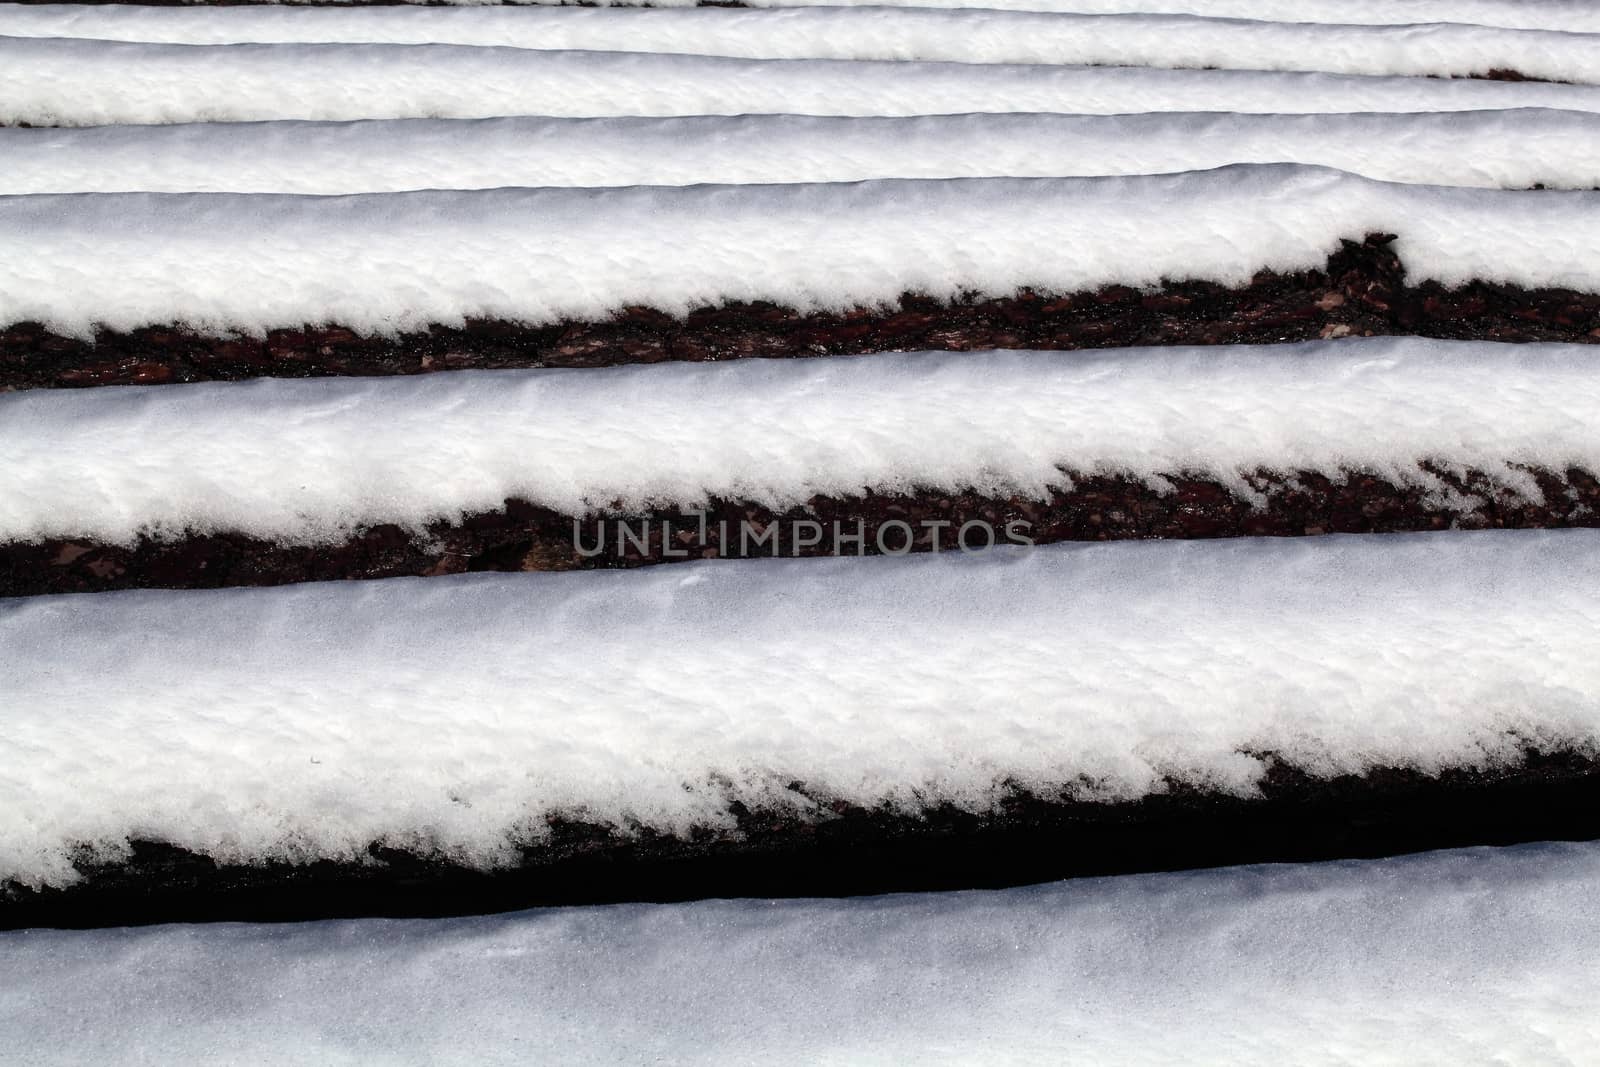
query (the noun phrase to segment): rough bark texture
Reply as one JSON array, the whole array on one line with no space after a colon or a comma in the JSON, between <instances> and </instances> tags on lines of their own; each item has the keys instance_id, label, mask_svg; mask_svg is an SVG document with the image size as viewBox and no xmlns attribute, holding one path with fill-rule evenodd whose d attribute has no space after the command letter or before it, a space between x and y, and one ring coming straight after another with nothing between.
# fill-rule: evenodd
<instances>
[{"instance_id":1,"label":"rough bark texture","mask_svg":"<svg viewBox=\"0 0 1600 1067\"><path fill-rule=\"evenodd\" d=\"M986 497L975 493L820 497L782 514L742 502L713 500L704 512L621 517L589 517L581 520L521 501L415 533L384 524L333 546L288 546L235 534L214 534L116 547L78 538L0 545L0 597L152 587L205 588L486 571L520 571L626 567L701 558L895 553L955 548L967 523L966 548L1008 543L1101 540L1421 531L1449 528L1531 528L1600 527L1600 482L1593 471L1533 471L1545 498L1539 503L1498 486L1480 473L1430 472L1477 503L1467 510L1432 500L1427 490L1356 472L1335 480L1315 473L1260 473L1250 480L1267 498L1262 507L1216 481L1178 476L1166 493L1126 477L1085 477L1046 500ZM769 539L777 525L777 551Z\"/></svg>"},{"instance_id":2,"label":"rough bark texture","mask_svg":"<svg viewBox=\"0 0 1600 1067\"><path fill-rule=\"evenodd\" d=\"M1313 861L1388 855L1437 848L1600 837L1600 766L1590 755L1530 752L1520 766L1494 770L1457 770L1433 777L1402 769L1320 780L1275 762L1257 799L1179 789L1130 803L1087 802L1014 790L996 812L979 815L944 806L912 815L831 803L795 782L790 789L819 806L814 818L734 807L738 831L703 831L682 839L550 818L548 840L525 848L518 867L486 873L373 846L369 862L220 866L208 858L154 842L139 843L123 864L81 867L85 880L67 889L36 891L0 886L0 928L39 926L91 927L167 921L290 920L341 916L466 914L540 905L744 896L811 896L1008 886L1072 877L1274 861Z\"/></svg>"}]
</instances>

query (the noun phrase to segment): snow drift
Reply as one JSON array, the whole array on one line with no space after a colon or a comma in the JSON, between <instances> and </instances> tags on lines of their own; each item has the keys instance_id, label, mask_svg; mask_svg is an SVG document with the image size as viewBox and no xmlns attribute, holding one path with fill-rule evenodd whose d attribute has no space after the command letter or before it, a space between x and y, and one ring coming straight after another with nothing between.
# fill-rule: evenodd
<instances>
[{"instance_id":1,"label":"snow drift","mask_svg":"<svg viewBox=\"0 0 1600 1067\"><path fill-rule=\"evenodd\" d=\"M1600 82L1600 36L1441 23L1418 26L1311 25L1159 15L1081 15L989 10L841 7L752 10L709 8L685 10L470 7L379 9L210 8L0 4L0 37L67 37L175 44L326 43L434 44L718 56L758 59L894 60L1331 72L1346 74L1460 77L1511 70L1529 78L1584 83Z\"/></svg>"},{"instance_id":2,"label":"snow drift","mask_svg":"<svg viewBox=\"0 0 1600 1067\"><path fill-rule=\"evenodd\" d=\"M1449 22L1522 29L1600 32L1600 14L1585 0L984 0L983 9L1092 14L1178 14L1292 23L1391 25ZM914 8L964 8L972 6L971 0L743 0L744 6L755 8L789 8L815 6ZM696 7L702 0L648 0L648 7L677 8ZM402 0L407 3L452 3L462 6L492 5L498 0ZM594 0L594 6L640 7L640 0ZM562 0L508 0L507 6L558 3ZM367 0L318 0L329 5L359 6ZM294 5L298 0L260 0ZM207 0L185 0L197 4Z\"/></svg>"},{"instance_id":3,"label":"snow drift","mask_svg":"<svg viewBox=\"0 0 1600 1067\"><path fill-rule=\"evenodd\" d=\"M342 123L274 122L40 129L0 128L0 194L143 191L338 194L456 188L837 182L889 178L1112 176L1203 170L1236 163L1298 163L1329 166L1375 179L1420 184L1517 188L1600 189L1600 114L1546 109L1398 114L1282 115L1161 113L1115 116L1037 114L854 118L774 115L579 119L396 120Z\"/></svg>"},{"instance_id":4,"label":"snow drift","mask_svg":"<svg viewBox=\"0 0 1600 1067\"><path fill-rule=\"evenodd\" d=\"M1538 107L1600 111L1600 86L1279 72L814 60L759 60L636 53L542 51L446 45L316 44L197 46L0 37L0 124L78 125L291 119L476 118L516 115L583 116L787 113L821 115L912 115L972 112L1056 112L1104 114L1162 111L1216 111L1282 113L1445 111Z\"/></svg>"}]
</instances>

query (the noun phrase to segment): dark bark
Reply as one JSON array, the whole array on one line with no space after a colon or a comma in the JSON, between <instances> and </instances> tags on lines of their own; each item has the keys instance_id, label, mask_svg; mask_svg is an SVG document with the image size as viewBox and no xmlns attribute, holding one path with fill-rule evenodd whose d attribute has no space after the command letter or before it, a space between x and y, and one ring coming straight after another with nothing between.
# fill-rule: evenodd
<instances>
[{"instance_id":1,"label":"dark bark","mask_svg":"<svg viewBox=\"0 0 1600 1067\"><path fill-rule=\"evenodd\" d=\"M343 543L330 546L288 546L228 532L110 546L82 538L0 545L0 597L152 587L206 588L487 571L519 571L622 567L703 558L879 553L895 553L956 548L963 523L982 523L966 531L969 550L1005 543L1068 541L1422 531L1449 528L1551 528L1600 526L1600 482L1592 471L1562 471L1533 470L1545 497L1537 503L1495 485L1480 473L1458 477L1435 471L1457 490L1480 497L1481 505L1464 513L1429 501L1426 491L1357 472L1336 480L1315 473L1260 473L1250 480L1268 499L1263 508L1213 480L1178 476L1167 494L1127 477L1086 477L1046 500L989 498L976 493L819 497L781 514L740 501L712 501L704 513L661 512L622 518L632 536L619 534L617 517L575 518L513 499L500 509L411 533L393 525L378 525ZM774 523L779 526L777 552L765 538ZM814 534L818 543L796 546ZM861 544L847 539L860 530Z\"/></svg>"}]
</instances>

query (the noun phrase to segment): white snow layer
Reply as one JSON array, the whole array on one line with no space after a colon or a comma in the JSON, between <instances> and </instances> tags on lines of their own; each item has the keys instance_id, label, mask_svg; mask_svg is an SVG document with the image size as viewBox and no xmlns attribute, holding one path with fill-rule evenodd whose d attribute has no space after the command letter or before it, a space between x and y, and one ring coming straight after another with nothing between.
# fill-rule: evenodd
<instances>
[{"instance_id":1,"label":"white snow layer","mask_svg":"<svg viewBox=\"0 0 1600 1067\"><path fill-rule=\"evenodd\" d=\"M1536 107L1600 111L1600 86L1281 72L812 60L759 60L637 53L569 52L442 45L358 45L312 44L189 46L39 38L0 38L0 124L75 125L288 119L481 118L520 114L562 116L740 114L911 115L977 112L1055 112L1094 114L1182 111L1281 113L1448 111Z\"/></svg>"},{"instance_id":2,"label":"white snow layer","mask_svg":"<svg viewBox=\"0 0 1600 1067\"><path fill-rule=\"evenodd\" d=\"M837 1065L1028 1065L1412 1067L1571 1067L1591 1063L1600 1032L1593 1006L1600 998L1600 847L1590 843L1443 852L1376 861L1265 866L1077 881L1024 889L833 900L734 901L555 909L485 917L0 933L0 1026L18 1063L38 1065L181 1063L254 1064L604 1065L797 1063Z\"/></svg>"},{"instance_id":3,"label":"white snow layer","mask_svg":"<svg viewBox=\"0 0 1600 1067\"><path fill-rule=\"evenodd\" d=\"M1139 287L1179 278L1243 285L1258 271L1320 268L1342 239L1394 232L1411 277L1456 284L1475 279L1600 291L1600 193L1439 188L1375 182L1324 168L1267 164L1163 176L1044 179L1009 178L816 184L409 192L328 198L251 194L73 194L0 197L0 325L36 320L73 335L167 323L249 331L333 322L364 332L414 329L476 317L538 322L605 319L623 307L646 305L674 313L735 300L770 300L800 308L844 308L894 300L909 290L947 299L965 293L1008 296L1021 287L1068 293L1115 282Z\"/></svg>"},{"instance_id":4,"label":"white snow layer","mask_svg":"<svg viewBox=\"0 0 1600 1067\"><path fill-rule=\"evenodd\" d=\"M708 8L677 10L529 7L360 9L210 8L0 4L0 37L62 37L198 45L287 42L483 45L533 49L692 54L762 59L905 60L1022 64L1065 64L1331 72L1348 74L1466 76L1502 69L1552 81L1600 82L1600 36L1440 23L1408 26L1315 25L1154 15L1082 15L992 10L830 7L759 10Z\"/></svg>"},{"instance_id":5,"label":"white snow layer","mask_svg":"<svg viewBox=\"0 0 1600 1067\"><path fill-rule=\"evenodd\" d=\"M44 129L0 128L0 194L145 191L342 194L439 188L562 187L823 182L892 178L1135 175L1209 169L1235 163L1300 163L1329 166L1381 180L1423 184L1518 188L1600 188L1600 114L1542 109L1409 114L1281 115L1159 113L1122 116L1040 115L970 115L882 118L787 116L574 119L398 120L339 123L234 123Z\"/></svg>"},{"instance_id":6,"label":"white snow layer","mask_svg":"<svg viewBox=\"0 0 1600 1067\"><path fill-rule=\"evenodd\" d=\"M921 353L814 360L754 360L582 370L463 372L414 378L337 379L12 393L0 399L0 541L74 536L129 544L142 533L173 537L184 530L237 531L294 544L338 540L374 522L411 526L499 507L511 496L577 516L608 507L692 506L716 495L788 508L816 496L927 489L1041 496L1078 474L1126 474L1164 487L1163 477L1186 473L1214 477L1253 497L1245 476L1256 470L1366 471L1447 493L1418 463L1482 470L1512 490L1543 499L1520 465L1600 470L1600 370L1589 347L1377 339L1275 346L1125 349L1084 352Z\"/></svg>"},{"instance_id":7,"label":"white snow layer","mask_svg":"<svg viewBox=\"0 0 1600 1067\"><path fill-rule=\"evenodd\" d=\"M1460 23L1522 29L1600 32L1600 12L1590 0L982 0L981 4L970 0L744 0L744 6L758 8L832 7L971 8L1086 14L1172 14L1278 22L1371 25L1411 25L1425 23ZM401 0L407 4L444 3L467 7L493 5L499 0ZM676 8L696 6L701 0L648 0L649 7ZM592 0L595 6L637 6L641 0ZM560 3L564 0L507 0L507 6ZM349 4L353 0L318 0L326 4ZM297 0L262 0L294 4ZM192 4L206 0L184 0Z\"/></svg>"},{"instance_id":8,"label":"white snow layer","mask_svg":"<svg viewBox=\"0 0 1600 1067\"><path fill-rule=\"evenodd\" d=\"M489 866L514 857L511 841L538 839L546 814L567 813L618 827L732 826L728 802L795 807L800 817L829 817L784 787L799 779L816 795L867 805L990 807L1004 782L1107 799L1162 791L1164 778L1248 795L1272 752L1318 776L1396 765L1426 771L1509 762L1529 743L1593 753L1600 744L1600 531L1470 533L1070 545L902 557L698 562L630 571L447 577L193 592L150 591L0 600L0 650L7 686L0 727L0 880L66 884L77 849L112 858L130 836L163 841L225 860L359 858L373 841Z\"/></svg>"}]
</instances>

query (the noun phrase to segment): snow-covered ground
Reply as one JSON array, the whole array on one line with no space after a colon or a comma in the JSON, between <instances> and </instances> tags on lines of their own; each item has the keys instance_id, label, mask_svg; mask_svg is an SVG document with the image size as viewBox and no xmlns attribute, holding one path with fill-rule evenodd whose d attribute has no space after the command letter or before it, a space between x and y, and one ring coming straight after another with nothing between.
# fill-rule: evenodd
<instances>
[{"instance_id":1,"label":"snow-covered ground","mask_svg":"<svg viewBox=\"0 0 1600 1067\"><path fill-rule=\"evenodd\" d=\"M1156 111L1222 111L1264 113L1446 111L1539 107L1600 111L1600 86L1282 72L813 60L760 60L638 53L572 52L442 45L362 45L308 44L197 46L0 37L0 122L63 125L288 119L481 118L521 114L563 116L739 114L910 115L992 112L1134 113Z\"/></svg>"},{"instance_id":2,"label":"snow-covered ground","mask_svg":"<svg viewBox=\"0 0 1600 1067\"><path fill-rule=\"evenodd\" d=\"M606 508L692 507L714 496L789 508L820 494L967 489L1038 497L1082 474L1123 474L1161 486L1179 473L1214 478L1253 498L1246 476L1255 470L1377 473L1399 484L1425 487L1465 510L1483 501L1454 497L1419 461L1454 470L1477 469L1536 500L1541 492L1523 467L1600 469L1600 371L1590 347L1383 339L1282 346L1124 349L1093 352L929 353L812 360L749 360L572 371L459 372L414 378L327 379L0 394L0 541L60 536L131 544L140 534L234 531L297 544L341 540L364 526L390 521L411 527L500 507L513 496L575 516Z\"/></svg>"},{"instance_id":3,"label":"snow-covered ground","mask_svg":"<svg viewBox=\"0 0 1600 1067\"><path fill-rule=\"evenodd\" d=\"M46 129L0 128L0 194L143 191L341 194L422 189L832 182L887 178L1111 176L1202 170L1237 163L1299 163L1329 166L1381 180L1440 185L1519 188L1600 189L1600 114L1523 108L1507 111L1345 115L1155 114L1111 116L1043 114L853 118L780 115L573 119L402 120L341 123L229 123Z\"/></svg>"},{"instance_id":4,"label":"snow-covered ground","mask_svg":"<svg viewBox=\"0 0 1600 1067\"><path fill-rule=\"evenodd\" d=\"M729 801L810 808L784 784L803 780L813 795L915 808L940 801L985 810L1002 783L1127 799L1163 788L1163 778L1248 795L1272 752L1314 774L1356 773L1383 765L1431 770L1514 761L1527 743L1593 753L1600 744L1600 665L1592 641L1600 615L1600 531L1520 531L1056 546L902 557L701 562L635 571L407 579L202 592L138 592L0 600L0 661L8 662L5 728L0 734L0 878L55 885L72 880L71 856L114 857L130 835L167 842L226 860L362 856L369 842L434 851L474 865L507 860L513 838L535 839L550 812L668 829L730 825Z\"/></svg>"},{"instance_id":5,"label":"snow-covered ground","mask_svg":"<svg viewBox=\"0 0 1600 1067\"><path fill-rule=\"evenodd\" d=\"M1265 866L1084 881L1016 890L830 901L713 901L681 905L563 909L474 918L0 933L0 1020L11 1062L32 1065L183 1063L278 1065L582 1065L800 1063L847 1066L925 1064L1279 1067L1283 1064L1360 1067L1582 1067L1600 1042L1597 898L1600 894L1600 847L1590 844L1467 850L1359 863Z\"/></svg>"},{"instance_id":6,"label":"snow-covered ground","mask_svg":"<svg viewBox=\"0 0 1600 1067\"><path fill-rule=\"evenodd\" d=\"M1600 36L1541 30L1518 30L1447 23L1417 26L1314 25L1156 15L1081 15L963 9L805 7L783 10L454 7L385 9L210 8L2 4L0 8L0 37L70 37L199 45L292 42L480 45L535 49L683 54L762 59L909 60L977 63L1106 65L1461 77L1508 69L1532 78L1592 84L1600 80Z\"/></svg>"},{"instance_id":7,"label":"snow-covered ground","mask_svg":"<svg viewBox=\"0 0 1600 1067\"><path fill-rule=\"evenodd\" d=\"M1324 168L1264 164L1169 176L1048 179L968 179L821 184L408 192L347 197L210 194L103 194L0 197L0 242L28 253L0 259L0 326L36 320L68 335L169 323L246 331L334 322L362 332L414 329L477 317L529 322L604 320L624 307L644 305L675 313L736 300L769 300L799 308L845 308L895 300L908 290L946 299L969 293L1008 297L1020 287L1059 292L1187 279L1242 285L1259 271L1321 268L1342 239L1394 232L1411 279L1459 284L1476 279L1594 291L1600 288L1600 193L1445 188L1379 183Z\"/></svg>"}]
</instances>

